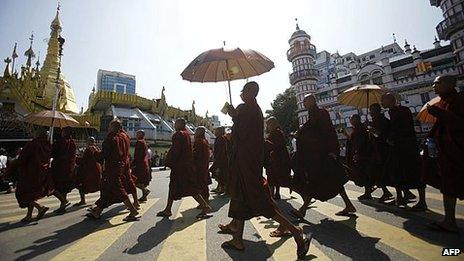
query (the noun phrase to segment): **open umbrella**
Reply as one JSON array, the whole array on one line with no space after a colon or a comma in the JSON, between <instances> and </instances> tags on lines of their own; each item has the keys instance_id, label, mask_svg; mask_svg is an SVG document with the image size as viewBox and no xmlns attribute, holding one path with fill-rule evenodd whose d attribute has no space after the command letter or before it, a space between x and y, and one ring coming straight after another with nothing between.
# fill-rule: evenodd
<instances>
[{"instance_id":1,"label":"open umbrella","mask_svg":"<svg viewBox=\"0 0 464 261\"><path fill-rule=\"evenodd\" d=\"M240 79L245 79L262 74L269 71L274 67L274 63L268 58L259 52L249 49L242 49L238 48L232 49L219 48L206 51L197 56L184 70L181 74L183 79L193 82L216 82L227 81L228 83L230 103L232 104L230 85L230 81Z\"/></svg>"},{"instance_id":2,"label":"open umbrella","mask_svg":"<svg viewBox=\"0 0 464 261\"><path fill-rule=\"evenodd\" d=\"M339 94L337 98L338 102L345 105L352 106L358 108L369 108L369 106L375 103L381 103L381 96L386 92L380 86L374 85L360 85L358 86L352 87ZM366 119L367 121L367 114Z\"/></svg>"},{"instance_id":3,"label":"open umbrella","mask_svg":"<svg viewBox=\"0 0 464 261\"><path fill-rule=\"evenodd\" d=\"M442 99L438 96L432 99L423 106L420 111L416 117L416 119L422 122L429 123L435 123L436 121L436 117L435 117L429 113L428 112L427 107L430 106L434 105L440 102L441 100Z\"/></svg>"},{"instance_id":4,"label":"open umbrella","mask_svg":"<svg viewBox=\"0 0 464 261\"><path fill-rule=\"evenodd\" d=\"M62 112L58 111L45 110L37 113L31 113L25 116L25 121L32 124L43 126L54 127L64 128L65 127L75 127L79 125L79 122L70 116Z\"/></svg>"}]
</instances>

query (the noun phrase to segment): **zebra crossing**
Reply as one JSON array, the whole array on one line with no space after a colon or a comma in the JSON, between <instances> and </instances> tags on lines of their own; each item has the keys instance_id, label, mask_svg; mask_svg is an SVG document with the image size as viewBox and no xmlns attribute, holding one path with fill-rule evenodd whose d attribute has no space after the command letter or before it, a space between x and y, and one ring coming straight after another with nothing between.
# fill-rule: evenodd
<instances>
[{"instance_id":1,"label":"zebra crossing","mask_svg":"<svg viewBox=\"0 0 464 261\"><path fill-rule=\"evenodd\" d=\"M121 205L115 206L104 213L102 220L88 220L84 217L85 207L70 207L68 213L59 217L51 211L41 220L32 224L23 224L18 221L25 215L25 209L19 209L13 194L0 195L0 260L110 260L116 258L120 260L132 259L171 260L259 260L263 259L278 260L296 260L296 246L292 238L273 238L268 234L279 226L275 221L262 217L252 219L247 223L244 235L246 251L233 253L219 248L222 242L230 239L231 235L219 235L216 228L219 221L224 223L230 220L227 216L228 202L225 196L214 196L212 200L214 212L212 218L199 220L195 218L199 211L195 208L198 204L190 197L174 203L173 216L166 220L155 216L155 213L163 208L166 200L166 175L158 175L150 189L160 191L150 197L147 203L142 205L140 222L125 222L121 219L128 213ZM412 212L372 201L360 202L356 199L363 191L351 183L346 185L348 195L355 205L358 211L354 217L341 217L334 214L343 208L343 202L338 198L325 202L317 202L311 205L306 214L306 220L299 224L305 231L313 234L313 239L307 259L330 260L369 259L432 260L442 259L442 251L444 247L464 248L464 234L449 234L427 230L425 224L443 218L443 212L439 191L427 188L427 195L430 211L424 212ZM282 200L278 201L278 205L286 212L292 207L299 207L304 202L295 194L290 194L287 189L281 189ZM53 210L59 207L59 201L52 197L38 201ZM464 204L459 202L457 208L458 225L464 227ZM87 194L87 203L92 204L99 197L99 193ZM74 203L80 199L77 190L68 195L69 200ZM450 260L458 260L463 257L445 257ZM378 192L373 194L378 197Z\"/></svg>"}]
</instances>

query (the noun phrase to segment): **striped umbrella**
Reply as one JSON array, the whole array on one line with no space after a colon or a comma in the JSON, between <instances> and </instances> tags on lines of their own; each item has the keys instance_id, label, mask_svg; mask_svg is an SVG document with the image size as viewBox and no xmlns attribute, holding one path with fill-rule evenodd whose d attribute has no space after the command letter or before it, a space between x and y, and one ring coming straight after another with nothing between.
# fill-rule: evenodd
<instances>
[{"instance_id":1,"label":"striped umbrella","mask_svg":"<svg viewBox=\"0 0 464 261\"><path fill-rule=\"evenodd\" d=\"M27 122L36 125L51 127L65 128L66 127L75 127L79 125L79 122L70 116L62 112L58 111L45 110L37 113L31 113L25 116L25 121Z\"/></svg>"},{"instance_id":2,"label":"striped umbrella","mask_svg":"<svg viewBox=\"0 0 464 261\"><path fill-rule=\"evenodd\" d=\"M262 74L269 71L274 67L274 63L268 58L259 52L249 49L242 49L238 48L232 49L220 48L206 51L197 56L184 70L181 74L182 78L191 82L217 82L226 81L228 82L230 102L232 105L230 86L230 81L240 79L245 79Z\"/></svg>"}]
</instances>

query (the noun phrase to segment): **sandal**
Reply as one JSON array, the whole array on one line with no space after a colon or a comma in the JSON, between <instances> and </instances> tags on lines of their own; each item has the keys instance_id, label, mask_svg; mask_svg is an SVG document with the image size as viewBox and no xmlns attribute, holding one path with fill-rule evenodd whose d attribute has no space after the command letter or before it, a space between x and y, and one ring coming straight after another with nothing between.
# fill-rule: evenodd
<instances>
[{"instance_id":1,"label":"sandal","mask_svg":"<svg viewBox=\"0 0 464 261\"><path fill-rule=\"evenodd\" d=\"M299 260L304 259L309 250L310 246L311 238L312 240L312 235L310 234L303 234L303 244L297 246L297 256Z\"/></svg>"},{"instance_id":2,"label":"sandal","mask_svg":"<svg viewBox=\"0 0 464 261\"><path fill-rule=\"evenodd\" d=\"M229 241L228 241L221 243L221 247L224 249L229 249L239 251L243 251L246 249L244 248L239 248L234 245Z\"/></svg>"},{"instance_id":3,"label":"sandal","mask_svg":"<svg viewBox=\"0 0 464 261\"><path fill-rule=\"evenodd\" d=\"M126 216L123 220L123 221L130 222L136 221L140 219L139 218L138 216L133 216L130 215Z\"/></svg>"},{"instance_id":4,"label":"sandal","mask_svg":"<svg viewBox=\"0 0 464 261\"><path fill-rule=\"evenodd\" d=\"M277 229L275 230L271 232L270 232L269 236L272 237L287 237L292 236L292 233L288 230L284 231L278 230Z\"/></svg>"},{"instance_id":5,"label":"sandal","mask_svg":"<svg viewBox=\"0 0 464 261\"><path fill-rule=\"evenodd\" d=\"M228 226L230 225L225 225L219 224L218 227L220 229L220 233L229 234L233 234L237 232L233 230Z\"/></svg>"},{"instance_id":6,"label":"sandal","mask_svg":"<svg viewBox=\"0 0 464 261\"><path fill-rule=\"evenodd\" d=\"M355 213L355 210L354 212L346 210L341 210L343 211L340 211L334 214L338 216L343 216L350 217L357 216L353 213Z\"/></svg>"},{"instance_id":7,"label":"sandal","mask_svg":"<svg viewBox=\"0 0 464 261\"><path fill-rule=\"evenodd\" d=\"M20 220L22 221L20 222L29 223L33 221L32 217L26 217Z\"/></svg>"},{"instance_id":8,"label":"sandal","mask_svg":"<svg viewBox=\"0 0 464 261\"><path fill-rule=\"evenodd\" d=\"M208 215L207 213L201 212L203 213L199 213L196 217L198 219L206 219L212 217L212 215Z\"/></svg>"},{"instance_id":9,"label":"sandal","mask_svg":"<svg viewBox=\"0 0 464 261\"><path fill-rule=\"evenodd\" d=\"M36 218L38 220L39 220L44 217L45 213L49 210L49 208L44 206L41 210L40 209Z\"/></svg>"},{"instance_id":10,"label":"sandal","mask_svg":"<svg viewBox=\"0 0 464 261\"><path fill-rule=\"evenodd\" d=\"M158 212L156 216L161 217L168 217L172 216L172 213L171 212L161 211L159 212Z\"/></svg>"}]
</instances>

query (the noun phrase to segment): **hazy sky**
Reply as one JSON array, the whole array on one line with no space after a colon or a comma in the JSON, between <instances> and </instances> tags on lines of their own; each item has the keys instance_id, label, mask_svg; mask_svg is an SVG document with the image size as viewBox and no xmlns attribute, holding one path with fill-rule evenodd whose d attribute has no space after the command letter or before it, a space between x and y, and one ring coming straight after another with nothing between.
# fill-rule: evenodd
<instances>
[{"instance_id":1,"label":"hazy sky","mask_svg":"<svg viewBox=\"0 0 464 261\"><path fill-rule=\"evenodd\" d=\"M228 118L219 112L227 98L226 83L202 84L183 81L179 75L190 61L202 52L208 49L221 47L224 40L230 48L235 46L258 50L275 62L275 68L266 74L253 78L262 86L258 99L263 111L270 108L270 104L276 95L290 86L288 78L291 66L286 57L289 36L296 30L294 18L298 16L300 28L309 33L318 51L326 50L332 52L338 51L342 54L352 51L359 54L392 42L392 33L396 34L399 43L402 47L405 40L421 49L431 48L435 33L435 25L443 19L440 10L430 5L428 0L306 0L271 1L245 0L226 1L218 0L198 0L194 1L180 0L62 0L61 5L62 36L66 39L63 61L63 71L74 90L78 105L86 108L88 96L95 83L98 69L114 70L136 75L138 94L148 98L159 98L162 86L166 86L167 101L171 105L185 109L190 109L193 98L196 102L196 111L203 115L209 109L209 115L218 114L222 120L228 122ZM19 64L25 62L24 52L29 46L28 38L32 30L35 36L34 47L42 62L46 53L46 41L50 33L50 22L54 18L57 2L52 0L0 0L0 58L10 57L14 42L18 43ZM233 99L235 106L239 101L239 92L245 81L233 81L232 85Z\"/></svg>"}]
</instances>

